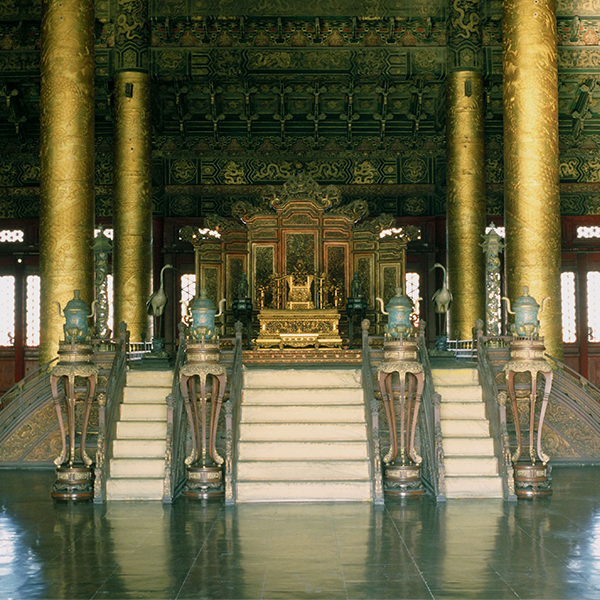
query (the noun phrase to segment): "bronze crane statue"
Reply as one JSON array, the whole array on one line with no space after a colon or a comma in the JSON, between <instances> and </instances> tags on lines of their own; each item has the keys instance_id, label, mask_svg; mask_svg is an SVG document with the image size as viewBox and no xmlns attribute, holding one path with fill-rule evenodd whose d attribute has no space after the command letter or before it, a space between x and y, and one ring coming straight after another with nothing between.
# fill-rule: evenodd
<instances>
[{"instance_id":1,"label":"bronze crane statue","mask_svg":"<svg viewBox=\"0 0 600 600\"><path fill-rule=\"evenodd\" d=\"M157 320L161 317L168 302L168 298L164 289L164 272L168 269L174 269L173 265L167 264L160 270L160 282L159 289L150 296L146 304L148 310L148 314L153 316L155 320L155 336L156 334L156 328ZM160 337L160 331L158 331L157 337Z\"/></svg>"},{"instance_id":2,"label":"bronze crane statue","mask_svg":"<svg viewBox=\"0 0 600 600\"><path fill-rule=\"evenodd\" d=\"M447 285L447 272L445 267L439 263L435 263L431 269L441 268L443 272L443 286L435 292L432 297L434 304L434 309L438 316L438 335L442 336L446 334L445 329L442 329L442 324L444 324L444 315L448 313L452 302L452 294Z\"/></svg>"}]
</instances>

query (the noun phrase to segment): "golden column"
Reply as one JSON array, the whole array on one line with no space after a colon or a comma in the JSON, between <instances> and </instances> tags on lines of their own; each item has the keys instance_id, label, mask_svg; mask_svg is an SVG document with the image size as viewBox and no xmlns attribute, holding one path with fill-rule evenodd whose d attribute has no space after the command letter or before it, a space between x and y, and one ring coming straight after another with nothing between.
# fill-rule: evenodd
<instances>
[{"instance_id":1,"label":"golden column","mask_svg":"<svg viewBox=\"0 0 600 600\"><path fill-rule=\"evenodd\" d=\"M39 361L43 363L57 356L58 342L63 336L63 319L59 316L56 301L63 307L73 296L74 289L81 289L81 298L90 304L93 298L94 264L92 248L94 219L94 0L47 0L43 3L41 45L41 119L40 234L41 318Z\"/></svg>"},{"instance_id":2,"label":"golden column","mask_svg":"<svg viewBox=\"0 0 600 600\"><path fill-rule=\"evenodd\" d=\"M545 336L546 347L549 354L562 359L562 340L560 286L561 248L559 177L556 17L554 0L503 0L503 94L504 116L504 188L506 243L505 257L508 296L513 300L522 294L522 286L528 285L532 294L540 304L544 297L551 297L541 321L541 335Z\"/></svg>"},{"instance_id":3,"label":"golden column","mask_svg":"<svg viewBox=\"0 0 600 600\"><path fill-rule=\"evenodd\" d=\"M117 66L114 82L115 112L114 141L114 177L113 208L114 242L113 266L114 282L115 324L125 321L131 334L131 341L140 341L143 334L149 331L149 319L146 307L146 302L151 292L152 278L152 238L150 78L148 72L148 9L146 0L134 3L126 0L118 0L117 7L115 55Z\"/></svg>"},{"instance_id":4,"label":"golden column","mask_svg":"<svg viewBox=\"0 0 600 600\"><path fill-rule=\"evenodd\" d=\"M449 334L451 338L470 338L476 319L485 319L485 258L480 246L481 238L485 231L486 212L484 137L484 97L479 0L463 2L459 10L454 3L450 3L448 30L449 73L446 79L446 138L447 176L446 192L447 204L447 263L449 287L453 295L453 302L450 311Z\"/></svg>"}]
</instances>

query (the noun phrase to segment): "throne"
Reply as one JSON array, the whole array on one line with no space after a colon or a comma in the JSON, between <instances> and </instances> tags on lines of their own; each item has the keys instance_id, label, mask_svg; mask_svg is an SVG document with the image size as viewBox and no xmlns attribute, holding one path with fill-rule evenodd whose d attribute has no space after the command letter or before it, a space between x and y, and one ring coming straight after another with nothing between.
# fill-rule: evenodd
<instances>
[{"instance_id":1,"label":"throne","mask_svg":"<svg viewBox=\"0 0 600 600\"><path fill-rule=\"evenodd\" d=\"M297 309L314 309L314 303L311 297L311 287L315 276L309 274L303 261L299 260L294 269L292 274L285 278L288 285L288 300L286 303L286 309L290 310Z\"/></svg>"}]
</instances>

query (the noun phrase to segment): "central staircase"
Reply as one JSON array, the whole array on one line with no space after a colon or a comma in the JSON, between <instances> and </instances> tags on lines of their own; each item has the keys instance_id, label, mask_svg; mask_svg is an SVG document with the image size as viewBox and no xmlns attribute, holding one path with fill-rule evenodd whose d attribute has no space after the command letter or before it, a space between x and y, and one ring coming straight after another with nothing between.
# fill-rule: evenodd
<instances>
[{"instance_id":1,"label":"central staircase","mask_svg":"<svg viewBox=\"0 0 600 600\"><path fill-rule=\"evenodd\" d=\"M166 398L171 390L173 375L173 371L128 371L126 385L123 391L123 402L120 407L120 416L113 445L113 451L110 463L110 476L107 482L107 499L112 500L162 500L165 469L166 436L167 428L167 407Z\"/></svg>"},{"instance_id":2,"label":"central staircase","mask_svg":"<svg viewBox=\"0 0 600 600\"><path fill-rule=\"evenodd\" d=\"M237 485L237 501L242 502L331 501L369 501L371 497L367 433L364 403L359 370L355 368L328 368L307 366L299 368L271 368L245 367L244 372L244 387L241 417Z\"/></svg>"},{"instance_id":3,"label":"central staircase","mask_svg":"<svg viewBox=\"0 0 600 600\"><path fill-rule=\"evenodd\" d=\"M440 413L445 467L446 494L448 498L483 497L502 497L502 480L498 472L498 466L494 451L493 439L490 435L489 423L486 415L477 368L431 368L435 390L441 395Z\"/></svg>"}]
</instances>

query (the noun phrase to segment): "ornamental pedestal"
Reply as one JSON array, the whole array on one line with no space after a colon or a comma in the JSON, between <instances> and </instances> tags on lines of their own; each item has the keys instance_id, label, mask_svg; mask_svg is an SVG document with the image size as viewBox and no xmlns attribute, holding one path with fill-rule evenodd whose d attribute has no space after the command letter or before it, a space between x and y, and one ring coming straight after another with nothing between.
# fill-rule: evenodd
<instances>
[{"instance_id":1,"label":"ornamental pedestal","mask_svg":"<svg viewBox=\"0 0 600 600\"><path fill-rule=\"evenodd\" d=\"M517 441L517 448L512 457L514 469L515 492L518 498L532 498L552 494L548 463L549 457L542 450L541 444L544 419L552 384L553 372L544 357L545 346L543 340L535 337L515 337L512 342L510 360L503 368L506 374L507 386L513 412ZM515 377L520 373L529 373L529 389L518 394L529 399L528 454L521 458L523 447L521 429L517 399L518 392L515 383ZM537 396L537 379L539 374L544 375L545 385L536 427L535 413Z\"/></svg>"},{"instance_id":2,"label":"ornamental pedestal","mask_svg":"<svg viewBox=\"0 0 600 600\"><path fill-rule=\"evenodd\" d=\"M379 384L388 422L390 435L390 448L384 459L384 491L388 496L407 497L424 495L425 491L420 476L420 466L422 459L417 453L415 447L415 434L424 383L424 368L418 361L418 352L416 340L401 337L396 339L387 339L384 344L384 361L378 368ZM393 377L396 373L398 377L399 390L395 391ZM400 421L397 425L398 416Z\"/></svg>"},{"instance_id":3,"label":"ornamental pedestal","mask_svg":"<svg viewBox=\"0 0 600 600\"><path fill-rule=\"evenodd\" d=\"M216 450L216 443L218 420L226 384L226 369L219 361L219 344L217 339L209 341L199 341L188 340L186 352L186 363L180 370L180 385L190 426L192 442L192 451L185 461L187 468L187 479L183 492L184 497L204 500L224 495L223 473L223 459ZM210 413L207 407L210 403Z\"/></svg>"},{"instance_id":4,"label":"ornamental pedestal","mask_svg":"<svg viewBox=\"0 0 600 600\"><path fill-rule=\"evenodd\" d=\"M70 501L92 500L93 496L93 477L92 462L85 450L88 421L95 392L98 369L92 362L93 352L90 344L73 342L59 342L59 361L51 373L50 382L60 430L62 447L60 456L55 459L57 478L51 495L55 500ZM76 459L75 420L75 407L76 403L75 386L76 377L86 380L86 391L83 399L84 411L80 441L79 461ZM67 421L68 437L65 428L58 383L62 378Z\"/></svg>"}]
</instances>

